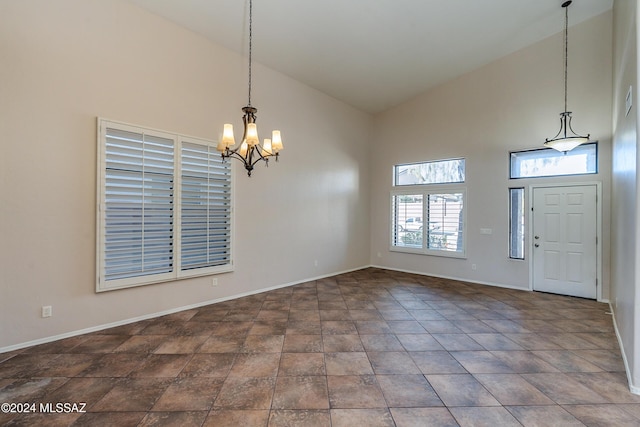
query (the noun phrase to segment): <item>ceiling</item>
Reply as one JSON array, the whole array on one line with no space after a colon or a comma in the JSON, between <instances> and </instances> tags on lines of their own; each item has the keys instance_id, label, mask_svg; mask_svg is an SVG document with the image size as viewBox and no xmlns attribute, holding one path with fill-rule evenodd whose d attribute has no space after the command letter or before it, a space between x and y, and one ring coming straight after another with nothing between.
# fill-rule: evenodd
<instances>
[{"instance_id":1,"label":"ceiling","mask_svg":"<svg viewBox=\"0 0 640 427\"><path fill-rule=\"evenodd\" d=\"M562 30L564 25L563 0L253 0L253 59L290 77L366 112L377 113L399 104L438 84L463 74ZM204 36L216 43L246 56L248 51L248 0L128 0L139 6ZM569 9L570 26L581 22L611 9L613 0L574 0Z\"/></svg>"}]
</instances>

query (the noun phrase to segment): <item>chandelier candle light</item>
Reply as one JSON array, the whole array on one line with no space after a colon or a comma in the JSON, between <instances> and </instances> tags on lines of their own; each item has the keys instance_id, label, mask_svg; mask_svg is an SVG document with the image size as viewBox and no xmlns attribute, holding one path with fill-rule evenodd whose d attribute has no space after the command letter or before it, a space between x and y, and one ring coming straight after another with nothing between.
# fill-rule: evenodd
<instances>
[{"instance_id":1,"label":"chandelier candle light","mask_svg":"<svg viewBox=\"0 0 640 427\"><path fill-rule=\"evenodd\" d=\"M565 153L584 143L589 141L590 135L582 136L575 133L571 126L571 112L567 110L567 86L568 52L568 8L572 1L565 1L562 6L565 10L564 48L564 112L560 113L560 118L561 126L559 132L551 139L546 139L544 145L545 146Z\"/></svg>"},{"instance_id":2,"label":"chandelier candle light","mask_svg":"<svg viewBox=\"0 0 640 427\"><path fill-rule=\"evenodd\" d=\"M244 131L241 143L237 147L233 148L235 142L232 124L224 124L223 134L217 146L217 150L220 151L223 161L227 158L234 158L242 162L250 178L255 164L262 160L268 165L269 157L275 157L277 162L279 153L283 148L280 132L279 130L273 130L271 139L265 138L261 146L258 135L256 123L256 117L257 109L251 105L252 71L252 0L249 0L249 40L248 63L248 102L246 106L241 109L244 113L243 117Z\"/></svg>"}]
</instances>

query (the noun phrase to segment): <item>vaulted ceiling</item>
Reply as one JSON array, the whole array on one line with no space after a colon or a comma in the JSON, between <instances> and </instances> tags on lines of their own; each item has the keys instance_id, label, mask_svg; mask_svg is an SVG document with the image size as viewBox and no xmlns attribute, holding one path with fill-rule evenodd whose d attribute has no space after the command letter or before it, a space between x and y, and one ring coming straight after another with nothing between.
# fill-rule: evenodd
<instances>
[{"instance_id":1,"label":"vaulted ceiling","mask_svg":"<svg viewBox=\"0 0 640 427\"><path fill-rule=\"evenodd\" d=\"M405 101L432 87L490 62L561 31L564 25L564 11L559 0L253 0L253 59L340 100L369 113L381 112ZM246 56L248 40L248 0L128 0L139 6L202 35L214 42ZM569 9L570 25L577 24L611 9L613 0L574 0ZM562 60L563 51L559 50L558 62Z\"/></svg>"}]
</instances>

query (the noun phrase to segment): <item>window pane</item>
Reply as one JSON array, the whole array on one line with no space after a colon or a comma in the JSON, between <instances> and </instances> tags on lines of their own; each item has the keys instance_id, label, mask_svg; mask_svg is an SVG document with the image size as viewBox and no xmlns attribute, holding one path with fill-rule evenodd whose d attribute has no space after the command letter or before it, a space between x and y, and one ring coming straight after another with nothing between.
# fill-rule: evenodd
<instances>
[{"instance_id":1,"label":"window pane","mask_svg":"<svg viewBox=\"0 0 640 427\"><path fill-rule=\"evenodd\" d=\"M444 194L429 194L427 207L428 219L428 227L427 231L428 239L427 248L431 250L435 250L463 252L463 193Z\"/></svg>"},{"instance_id":2,"label":"window pane","mask_svg":"<svg viewBox=\"0 0 640 427\"><path fill-rule=\"evenodd\" d=\"M597 173L597 143L582 144L571 151L564 153L553 149L547 148L536 150L514 152L510 153L510 178L522 178L567 175L588 174L593 174Z\"/></svg>"},{"instance_id":3,"label":"window pane","mask_svg":"<svg viewBox=\"0 0 640 427\"><path fill-rule=\"evenodd\" d=\"M524 188L511 188L509 191L509 254L510 258L519 259L524 259L524 219L525 215L524 198Z\"/></svg>"},{"instance_id":4,"label":"window pane","mask_svg":"<svg viewBox=\"0 0 640 427\"><path fill-rule=\"evenodd\" d=\"M454 159L448 160L434 161L394 166L395 182L395 186L410 185L456 183L460 183L465 181L465 159Z\"/></svg>"},{"instance_id":5,"label":"window pane","mask_svg":"<svg viewBox=\"0 0 640 427\"><path fill-rule=\"evenodd\" d=\"M423 223L422 219L423 211L423 194L418 194L414 195L393 195L393 224L392 241L393 246L416 248L422 248L423 244Z\"/></svg>"},{"instance_id":6,"label":"window pane","mask_svg":"<svg viewBox=\"0 0 640 427\"><path fill-rule=\"evenodd\" d=\"M173 199L174 193L173 160L174 140L149 135L109 128L106 131L105 151L106 155L105 161L106 167L104 189L104 273L106 281L170 272L173 268L173 229L174 222Z\"/></svg>"},{"instance_id":7,"label":"window pane","mask_svg":"<svg viewBox=\"0 0 640 427\"><path fill-rule=\"evenodd\" d=\"M230 247L231 243L231 203L230 162L222 162L220 156L212 146L183 142L181 158L182 166L182 192L181 209L182 217L181 230L182 234L181 245L181 266L182 270L225 265L229 263L231 259Z\"/></svg>"}]
</instances>

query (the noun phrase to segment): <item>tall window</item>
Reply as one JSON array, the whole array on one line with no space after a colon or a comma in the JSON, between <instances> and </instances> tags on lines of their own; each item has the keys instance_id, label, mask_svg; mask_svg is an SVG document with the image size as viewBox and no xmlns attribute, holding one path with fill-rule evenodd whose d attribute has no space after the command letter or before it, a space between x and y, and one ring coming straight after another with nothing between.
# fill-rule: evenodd
<instances>
[{"instance_id":1,"label":"tall window","mask_svg":"<svg viewBox=\"0 0 640 427\"><path fill-rule=\"evenodd\" d=\"M229 163L223 163L211 142L99 119L98 212L97 290L102 291L231 270L231 172Z\"/></svg>"},{"instance_id":2,"label":"tall window","mask_svg":"<svg viewBox=\"0 0 640 427\"><path fill-rule=\"evenodd\" d=\"M398 251L457 257L465 257L465 206L466 192L464 188L450 185L450 183L461 183L465 181L464 159L458 159L406 165L395 165L394 170L394 182L396 186L404 188L392 191L391 198L391 250Z\"/></svg>"},{"instance_id":3,"label":"tall window","mask_svg":"<svg viewBox=\"0 0 640 427\"><path fill-rule=\"evenodd\" d=\"M524 188L509 188L509 257L515 259L524 259L525 231L525 223Z\"/></svg>"}]
</instances>

